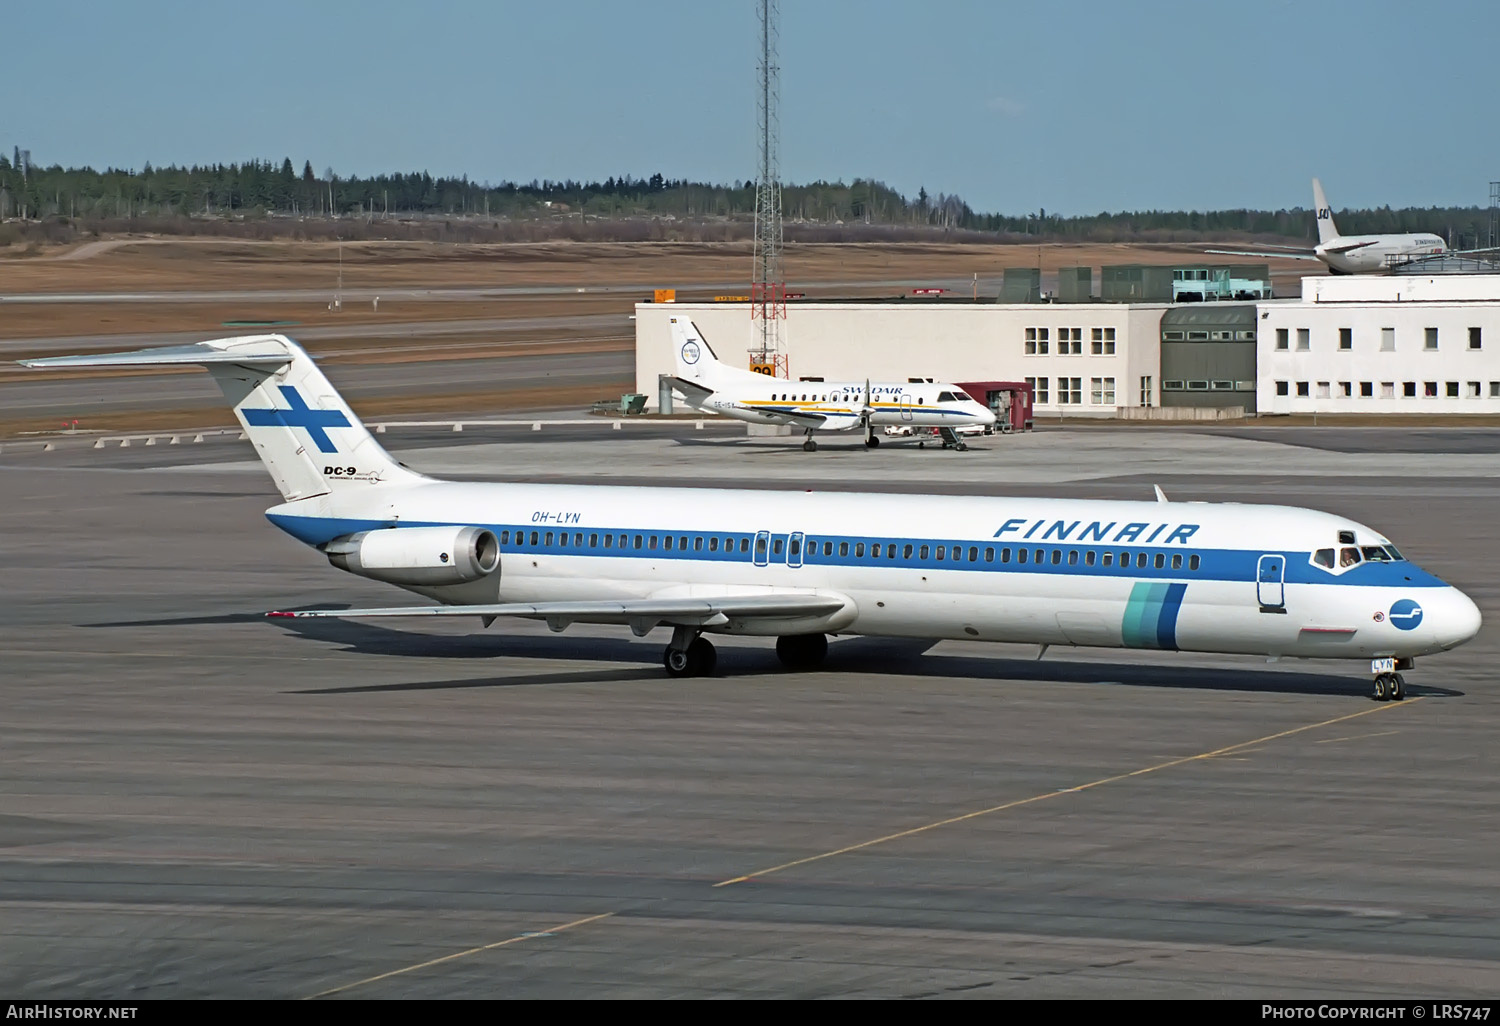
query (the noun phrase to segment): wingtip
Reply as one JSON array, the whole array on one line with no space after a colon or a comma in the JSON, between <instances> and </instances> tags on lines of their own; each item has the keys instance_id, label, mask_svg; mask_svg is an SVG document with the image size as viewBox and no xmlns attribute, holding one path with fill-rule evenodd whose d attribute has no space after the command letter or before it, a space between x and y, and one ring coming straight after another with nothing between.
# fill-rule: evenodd
<instances>
[{"instance_id":1,"label":"wingtip","mask_svg":"<svg viewBox=\"0 0 1500 1026\"><path fill-rule=\"evenodd\" d=\"M284 611L277 610L273 611L269 611L264 614L266 618L294 618L297 614L291 611Z\"/></svg>"}]
</instances>

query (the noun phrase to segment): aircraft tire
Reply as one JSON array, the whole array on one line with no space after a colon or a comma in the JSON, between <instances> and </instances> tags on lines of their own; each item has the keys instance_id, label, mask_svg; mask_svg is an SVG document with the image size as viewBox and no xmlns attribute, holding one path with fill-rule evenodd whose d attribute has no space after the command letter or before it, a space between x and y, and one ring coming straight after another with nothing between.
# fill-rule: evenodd
<instances>
[{"instance_id":1,"label":"aircraft tire","mask_svg":"<svg viewBox=\"0 0 1500 1026\"><path fill-rule=\"evenodd\" d=\"M878 448L881 443L879 437L872 434L866 443L867 448L872 448L870 449Z\"/></svg>"},{"instance_id":2,"label":"aircraft tire","mask_svg":"<svg viewBox=\"0 0 1500 1026\"><path fill-rule=\"evenodd\" d=\"M1390 700L1395 701L1400 701L1404 700L1405 694L1405 685L1404 678L1400 673L1391 674Z\"/></svg>"},{"instance_id":3,"label":"aircraft tire","mask_svg":"<svg viewBox=\"0 0 1500 1026\"><path fill-rule=\"evenodd\" d=\"M1390 685L1388 683L1386 674L1378 674L1374 680L1374 688L1372 698L1376 701L1386 701L1390 698L1389 689Z\"/></svg>"},{"instance_id":4,"label":"aircraft tire","mask_svg":"<svg viewBox=\"0 0 1500 1026\"><path fill-rule=\"evenodd\" d=\"M826 634L816 634L782 636L777 639L776 650L779 659L786 668L793 670L804 670L814 668L821 664L826 656L828 646Z\"/></svg>"},{"instance_id":5,"label":"aircraft tire","mask_svg":"<svg viewBox=\"0 0 1500 1026\"><path fill-rule=\"evenodd\" d=\"M698 660L693 658L691 647L687 650L675 650L669 647L665 650L663 660L665 668L669 676L679 678L694 676Z\"/></svg>"},{"instance_id":6,"label":"aircraft tire","mask_svg":"<svg viewBox=\"0 0 1500 1026\"><path fill-rule=\"evenodd\" d=\"M717 655L715 646L706 639L699 637L692 642L687 652L694 665L693 676L711 677L716 669Z\"/></svg>"},{"instance_id":7,"label":"aircraft tire","mask_svg":"<svg viewBox=\"0 0 1500 1026\"><path fill-rule=\"evenodd\" d=\"M809 439L804 442L803 449L807 452L817 452L817 444L813 439Z\"/></svg>"}]
</instances>

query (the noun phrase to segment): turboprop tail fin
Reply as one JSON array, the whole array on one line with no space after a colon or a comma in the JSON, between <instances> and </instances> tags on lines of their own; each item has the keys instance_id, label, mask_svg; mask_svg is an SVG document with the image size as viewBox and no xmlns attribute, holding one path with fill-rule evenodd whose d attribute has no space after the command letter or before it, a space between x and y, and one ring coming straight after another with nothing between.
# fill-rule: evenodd
<instances>
[{"instance_id":1,"label":"turboprop tail fin","mask_svg":"<svg viewBox=\"0 0 1500 1026\"><path fill-rule=\"evenodd\" d=\"M290 501L385 482L414 482L422 478L398 464L375 440L299 344L282 335L257 335L226 338L186 345L117 353L24 360L21 364L35 368L135 368L159 366L204 366L216 380L285 500Z\"/></svg>"}]
</instances>

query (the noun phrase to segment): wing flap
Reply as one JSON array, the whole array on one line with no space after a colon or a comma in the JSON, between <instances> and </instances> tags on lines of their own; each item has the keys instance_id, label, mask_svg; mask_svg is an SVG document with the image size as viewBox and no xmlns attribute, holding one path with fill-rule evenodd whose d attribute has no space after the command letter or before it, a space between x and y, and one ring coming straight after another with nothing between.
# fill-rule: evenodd
<instances>
[{"instance_id":1,"label":"wing flap","mask_svg":"<svg viewBox=\"0 0 1500 1026\"><path fill-rule=\"evenodd\" d=\"M769 417L773 417L793 426L805 428L820 428L829 420L825 415L774 409L761 408L755 411Z\"/></svg>"},{"instance_id":2,"label":"wing flap","mask_svg":"<svg viewBox=\"0 0 1500 1026\"><path fill-rule=\"evenodd\" d=\"M618 624L636 624L641 622L701 624L708 621L723 622L723 618L780 618L827 616L845 608L849 601L842 596L810 593L768 594L687 598L420 606L354 609L292 610L267 612L268 617L305 618L319 617L364 618L443 616L511 616L552 621Z\"/></svg>"}]
</instances>

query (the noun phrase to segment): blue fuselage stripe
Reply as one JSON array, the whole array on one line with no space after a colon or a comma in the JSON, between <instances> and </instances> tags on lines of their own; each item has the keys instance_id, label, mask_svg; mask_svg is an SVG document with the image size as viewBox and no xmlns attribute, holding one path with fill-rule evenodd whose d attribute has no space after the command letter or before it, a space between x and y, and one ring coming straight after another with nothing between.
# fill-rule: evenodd
<instances>
[{"instance_id":1,"label":"blue fuselage stripe","mask_svg":"<svg viewBox=\"0 0 1500 1026\"><path fill-rule=\"evenodd\" d=\"M803 567L873 567L1064 576L1127 580L1256 582L1259 559L1268 554L1283 557L1286 584L1418 588L1447 587L1446 583L1408 562L1366 562L1335 576L1310 563L1310 552L1187 548L1128 545L995 544L994 540L936 540L929 538L814 535L803 541ZM326 518L267 513L273 523L307 544L317 545L358 532L391 527L484 526L496 533L503 552L598 558L672 560L786 566L790 534L770 534L769 551L757 554L755 533L649 529L533 527L529 525L492 525ZM1171 605L1174 633L1176 609L1182 602L1182 585L1163 596L1163 609Z\"/></svg>"}]
</instances>

